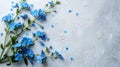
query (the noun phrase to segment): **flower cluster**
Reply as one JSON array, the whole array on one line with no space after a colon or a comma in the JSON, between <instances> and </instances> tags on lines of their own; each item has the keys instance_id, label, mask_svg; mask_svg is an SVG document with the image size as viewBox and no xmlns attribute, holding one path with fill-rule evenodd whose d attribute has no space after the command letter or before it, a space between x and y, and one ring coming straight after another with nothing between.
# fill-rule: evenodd
<instances>
[{"instance_id":1,"label":"flower cluster","mask_svg":"<svg viewBox=\"0 0 120 67\"><path fill-rule=\"evenodd\" d=\"M48 39L45 32L41 31L38 31L32 34L36 37L42 38L40 39L46 41Z\"/></svg>"},{"instance_id":2,"label":"flower cluster","mask_svg":"<svg viewBox=\"0 0 120 67\"><path fill-rule=\"evenodd\" d=\"M29 60L32 65L35 63L32 61L35 61L39 63L45 63L48 57L51 57L55 59L58 58L62 60L64 60L63 56L58 52L57 51L53 52L54 51L51 47L51 45L49 49L44 43L45 41L49 41L49 39L46 32L44 30L39 30L33 33L33 32L30 32L34 34L32 35L34 36L29 37L31 36L23 36L23 34L27 31L31 31L31 27L36 27L36 25L40 26L43 29L45 28L36 21L46 21L48 13L48 11L41 9L34 9L32 10L33 5L26 2L28 1L24 0L21 0L20 3L16 3L13 5L12 6L12 10L16 9L16 14L11 14L11 13L3 17L2 20L5 24L6 25L5 32L6 33L4 43L0 45L0 46L2 50L1 54L0 55L0 63L9 63L6 65L11 65L9 64L14 63L24 60L25 64L28 65L28 62ZM43 48L40 52L40 54L36 54L33 52L35 51L30 48L31 47L34 45L36 45L35 42L39 42L43 47L44 45L44 50ZM46 10L50 10L49 11L50 14L52 11L50 12L51 8L53 8L57 5L61 3L58 1L52 1L47 3L50 5L45 7L49 8ZM34 19L30 19L29 15L33 16ZM20 19L20 18L24 20L24 22L18 19ZM24 12L28 11L27 12L27 13Z\"/></svg>"},{"instance_id":3,"label":"flower cluster","mask_svg":"<svg viewBox=\"0 0 120 67\"><path fill-rule=\"evenodd\" d=\"M45 12L41 9L37 10L35 10L31 11L31 15L37 18L38 22L40 19L42 21L46 20L46 16Z\"/></svg>"},{"instance_id":4,"label":"flower cluster","mask_svg":"<svg viewBox=\"0 0 120 67\"><path fill-rule=\"evenodd\" d=\"M7 15L2 18L2 21L9 23L13 21L13 16L10 14Z\"/></svg>"},{"instance_id":5,"label":"flower cluster","mask_svg":"<svg viewBox=\"0 0 120 67\"><path fill-rule=\"evenodd\" d=\"M23 37L20 43L17 43L13 46L16 48L21 47L29 46L33 44L33 40L32 39L27 37Z\"/></svg>"},{"instance_id":6,"label":"flower cluster","mask_svg":"<svg viewBox=\"0 0 120 67\"><path fill-rule=\"evenodd\" d=\"M12 22L9 24L9 28L11 32L12 31L16 29L20 28L24 25L20 22L18 23L14 22Z\"/></svg>"},{"instance_id":7,"label":"flower cluster","mask_svg":"<svg viewBox=\"0 0 120 67\"><path fill-rule=\"evenodd\" d=\"M26 2L25 1L20 4L22 9L30 10L30 5Z\"/></svg>"}]
</instances>

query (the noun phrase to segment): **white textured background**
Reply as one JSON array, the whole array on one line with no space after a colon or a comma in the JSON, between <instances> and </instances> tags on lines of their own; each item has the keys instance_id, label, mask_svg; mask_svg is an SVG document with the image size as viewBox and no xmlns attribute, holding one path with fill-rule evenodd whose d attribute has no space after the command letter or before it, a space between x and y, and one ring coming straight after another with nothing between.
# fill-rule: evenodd
<instances>
[{"instance_id":1,"label":"white textured background","mask_svg":"<svg viewBox=\"0 0 120 67\"><path fill-rule=\"evenodd\" d=\"M44 65L36 63L35 64L33 67L120 67L120 22L120 0L59 0L61 1L61 5L57 7L57 9L58 13L50 16L48 16L48 20L47 22L42 24L44 27L45 25L45 30L50 38L51 39L50 42L45 43L49 46L50 45L51 45L63 55L65 59L65 61L58 60L54 60L54 61L49 59L47 65ZM0 18L10 12L11 2L13 0L0 0ZM46 2L51 0L28 0L28 2L33 3L35 8L39 8L43 7ZM25 64L19 63L18 64L14 64L9 67L26 67ZM0 23L0 32L3 32L4 30L4 23ZM36 45L33 49L35 49L35 51L39 53L39 48L41 48L41 47ZM6 65L5 64L1 64L0 67L6 67ZM3 42L3 40L1 40L5 37L0 37L0 41ZM68 47L69 49L67 52L64 47ZM72 62L70 59L72 56L74 59ZM68 10L72 10L71 14L70 12L69 14ZM79 13L79 16L76 16L76 13ZM51 28L51 25L54 25L54 28ZM28 67L32 67L30 63ZM67 33L64 33L64 31L67 31ZM15 0L17 1L19 0Z\"/></svg>"}]
</instances>

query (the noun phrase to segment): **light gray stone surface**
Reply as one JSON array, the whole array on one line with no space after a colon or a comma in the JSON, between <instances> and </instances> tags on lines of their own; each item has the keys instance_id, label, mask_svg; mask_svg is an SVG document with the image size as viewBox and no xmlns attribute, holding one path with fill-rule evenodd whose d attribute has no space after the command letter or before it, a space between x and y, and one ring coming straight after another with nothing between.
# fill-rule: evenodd
<instances>
[{"instance_id":1,"label":"light gray stone surface","mask_svg":"<svg viewBox=\"0 0 120 67\"><path fill-rule=\"evenodd\" d=\"M61 5L56 8L58 12L57 14L54 14L54 17L50 15L49 17L48 15L48 21L45 23L42 24L45 26L45 30L51 39L49 43L48 41L46 44L51 45L57 50L61 52L63 55L65 59L65 61L58 60L54 60L54 61L49 59L47 65L44 65L36 63L34 66L35 67L119 67L120 65L120 28L120 0L61 0ZM13 0L0 0L0 18L9 12L9 11L11 5L11 1ZM43 7L46 2L51 0L28 0L31 3L35 4L35 6L36 8ZM25 65L21 63L17 63L10 66L11 67L25 67ZM0 23L0 31L3 32L4 30L4 23ZM33 49L37 52L39 51L40 46L36 45ZM5 64L1 64L0 67L6 67L6 65ZM64 47L68 47L69 49L67 52ZM68 14L68 10L72 10L72 12ZM72 56L74 59L72 62L70 59ZM2 36L0 39L1 43L3 40ZM56 27L52 28L51 29L51 25L53 25ZM74 14L79 13L78 17ZM64 30L68 31L67 32L65 35ZM30 65L29 63L29 67L33 67Z\"/></svg>"}]
</instances>

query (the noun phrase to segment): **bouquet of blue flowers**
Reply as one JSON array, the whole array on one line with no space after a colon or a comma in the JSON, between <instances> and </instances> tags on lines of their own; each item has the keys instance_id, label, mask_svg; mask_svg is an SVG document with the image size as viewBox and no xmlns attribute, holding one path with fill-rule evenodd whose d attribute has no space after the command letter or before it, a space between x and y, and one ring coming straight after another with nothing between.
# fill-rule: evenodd
<instances>
[{"instance_id":1,"label":"bouquet of blue flowers","mask_svg":"<svg viewBox=\"0 0 120 67\"><path fill-rule=\"evenodd\" d=\"M15 4L13 5L11 10L15 10L17 12L14 14L10 13L2 18L2 20L5 24L6 26L4 30L5 30L5 36L4 43L1 43L0 45L1 51L2 49L0 56L0 64L2 63L6 63L8 65L12 65L10 64L15 63L20 61L24 61L26 65L28 65L28 61L33 65L35 60L36 61L39 63L46 63L46 61L48 57L53 59L57 59L58 58L62 60L64 60L63 56L57 51L55 50L53 50L52 46L48 47L46 47L44 43L45 41L49 41L50 39L48 37L46 32L44 32L44 27L37 21L42 22L43 22L47 20L47 15L53 12L57 12L54 10L50 10L53 9L54 9L55 6L60 4L60 2L58 1L52 1L47 3L45 7L47 8L43 9L32 9L33 7L33 5L28 3L27 2L26 0L22 0L18 3L11 2ZM42 44L40 45L46 49L41 50L39 54L35 54L33 50L30 48L35 45L35 42L40 42L38 43ZM33 33L32 37L26 36L24 36L22 35L26 33L24 32L31 31L31 27L35 27L33 26L38 25L41 29ZM30 19L29 15L30 15L34 18L32 19ZM25 22L21 22L22 19Z\"/></svg>"}]
</instances>

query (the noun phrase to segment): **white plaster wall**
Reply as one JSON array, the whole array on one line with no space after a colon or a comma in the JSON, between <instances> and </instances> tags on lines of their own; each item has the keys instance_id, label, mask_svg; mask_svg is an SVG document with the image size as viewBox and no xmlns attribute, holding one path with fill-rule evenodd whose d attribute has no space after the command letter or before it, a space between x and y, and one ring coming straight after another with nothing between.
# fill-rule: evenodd
<instances>
[{"instance_id":1,"label":"white plaster wall","mask_svg":"<svg viewBox=\"0 0 120 67\"><path fill-rule=\"evenodd\" d=\"M54 61L49 59L47 65L44 65L36 63L34 64L36 65L32 66L29 63L29 67L119 67L120 65L120 29L119 31L120 25L120 0L59 0L61 1L61 5L56 8L58 12L56 13L58 14L54 14L54 18L52 15L48 16L48 22L41 24L45 26L45 30L49 36L51 40L45 44L49 45L47 46L51 45L63 55L65 59L65 61L58 60L54 60ZM0 18L10 12L11 1L16 1L14 0L0 0ZM32 3L36 6L33 6L37 8L43 7L46 2L51 1L49 0L28 0L28 2ZM25 64L19 63L9 66L12 67L26 67ZM3 32L4 30L4 23L0 23L0 31ZM39 47L37 45L33 48L37 53L39 51ZM6 67L6 65L5 64L1 64L0 67ZM68 47L69 49L67 52L64 47ZM70 59L72 56L74 59L72 62ZM3 42L2 37L0 37L0 41ZM71 14L70 12L69 14L68 10L72 10ZM76 16L76 13L79 13L79 16ZM51 28L51 25L54 25L54 28ZM66 32L68 33L64 33L64 30L68 31ZM20 0L15 0L18 1Z\"/></svg>"}]
</instances>

